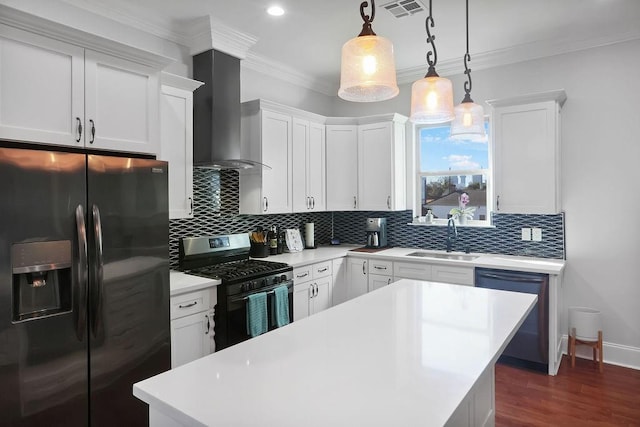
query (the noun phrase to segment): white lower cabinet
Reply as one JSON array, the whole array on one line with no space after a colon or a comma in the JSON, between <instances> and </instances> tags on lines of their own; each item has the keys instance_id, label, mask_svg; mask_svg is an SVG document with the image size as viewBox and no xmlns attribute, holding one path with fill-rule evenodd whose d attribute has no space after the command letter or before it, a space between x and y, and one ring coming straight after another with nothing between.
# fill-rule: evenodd
<instances>
[{"instance_id":1,"label":"white lower cabinet","mask_svg":"<svg viewBox=\"0 0 640 427\"><path fill-rule=\"evenodd\" d=\"M214 332L214 307L217 299L215 286L207 289L171 296L171 365L172 369L212 353L215 349Z\"/></svg>"},{"instance_id":2,"label":"white lower cabinet","mask_svg":"<svg viewBox=\"0 0 640 427\"><path fill-rule=\"evenodd\" d=\"M347 285L348 281L347 266L347 257L343 257L332 260L332 272L333 280L332 301L332 305L336 305L341 303L347 301Z\"/></svg>"},{"instance_id":3,"label":"white lower cabinet","mask_svg":"<svg viewBox=\"0 0 640 427\"><path fill-rule=\"evenodd\" d=\"M380 288L389 284L393 281L393 261L369 259L368 264L368 291L370 292Z\"/></svg>"},{"instance_id":4,"label":"white lower cabinet","mask_svg":"<svg viewBox=\"0 0 640 427\"><path fill-rule=\"evenodd\" d=\"M366 258L358 258L349 256L347 259L347 290L346 294L347 300L366 294L368 291L368 271L367 267L368 261Z\"/></svg>"},{"instance_id":5,"label":"white lower cabinet","mask_svg":"<svg viewBox=\"0 0 640 427\"><path fill-rule=\"evenodd\" d=\"M474 286L474 267L442 265L440 264L433 264L426 262L394 262L393 270L394 280L404 279L402 278L466 285Z\"/></svg>"},{"instance_id":6,"label":"white lower cabinet","mask_svg":"<svg viewBox=\"0 0 640 427\"><path fill-rule=\"evenodd\" d=\"M293 272L294 284L294 321L300 320L311 315L324 310L330 307L332 303L332 290L333 286L332 261L328 261L301 267L295 268Z\"/></svg>"}]
</instances>

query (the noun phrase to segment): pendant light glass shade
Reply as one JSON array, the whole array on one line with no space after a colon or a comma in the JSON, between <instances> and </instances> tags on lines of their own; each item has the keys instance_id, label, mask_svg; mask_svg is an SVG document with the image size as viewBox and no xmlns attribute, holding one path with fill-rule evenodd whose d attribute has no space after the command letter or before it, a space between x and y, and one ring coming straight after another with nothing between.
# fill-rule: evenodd
<instances>
[{"instance_id":1,"label":"pendant light glass shade","mask_svg":"<svg viewBox=\"0 0 640 427\"><path fill-rule=\"evenodd\" d=\"M386 100L395 97L399 92L396 80L396 74L394 56L392 43L386 38L374 35L357 36L346 42L342 48L341 81L338 96L343 99L356 102L373 102Z\"/></svg>"},{"instance_id":2,"label":"pendant light glass shade","mask_svg":"<svg viewBox=\"0 0 640 427\"><path fill-rule=\"evenodd\" d=\"M484 122L484 112L482 106L476 104L472 101L463 102L454 108L455 117L451 125L450 138L457 139L482 140L486 137Z\"/></svg>"},{"instance_id":3,"label":"pendant light glass shade","mask_svg":"<svg viewBox=\"0 0 640 427\"><path fill-rule=\"evenodd\" d=\"M453 104L453 89L451 80L437 76L426 77L413 83L412 87L411 102L411 113L410 120L415 123L422 124L435 124L448 122L452 121L454 117Z\"/></svg>"}]
</instances>

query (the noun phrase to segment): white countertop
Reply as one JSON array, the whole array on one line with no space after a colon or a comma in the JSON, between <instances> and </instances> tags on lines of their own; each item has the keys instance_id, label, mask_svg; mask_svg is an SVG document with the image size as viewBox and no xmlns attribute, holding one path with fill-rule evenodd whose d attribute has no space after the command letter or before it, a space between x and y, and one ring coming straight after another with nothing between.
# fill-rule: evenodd
<instances>
[{"instance_id":1,"label":"white countertop","mask_svg":"<svg viewBox=\"0 0 640 427\"><path fill-rule=\"evenodd\" d=\"M173 296L185 293L216 286L221 283L221 281L187 274L174 270L170 270L170 296Z\"/></svg>"},{"instance_id":2,"label":"white countertop","mask_svg":"<svg viewBox=\"0 0 640 427\"><path fill-rule=\"evenodd\" d=\"M351 250L362 247L362 245L338 245L336 246L322 246L315 249L307 249L297 253L288 253L261 258L267 261L271 261L287 263L295 268L306 265L346 256L387 259L392 261L425 262L449 265L465 265L469 266L544 273L557 275L561 273L565 266L565 261L560 259L553 259L478 253L471 253L478 257L472 260L462 260L435 258L427 258L407 256L411 252L421 252L445 255L446 251L425 250L413 248L396 247L373 252L355 252ZM463 255L463 252L452 252L453 255Z\"/></svg>"},{"instance_id":3,"label":"white countertop","mask_svg":"<svg viewBox=\"0 0 640 427\"><path fill-rule=\"evenodd\" d=\"M346 256L349 252L350 249L361 247L363 245L337 245L333 246L321 246L315 249L304 249L303 251L295 253L285 253L278 255L272 255L266 258L259 258L267 261L280 262L288 264L294 267L294 268L315 263Z\"/></svg>"},{"instance_id":4,"label":"white countertop","mask_svg":"<svg viewBox=\"0 0 640 427\"><path fill-rule=\"evenodd\" d=\"M384 426L443 425L466 396L482 372L493 364L535 303L536 295L409 280L405 279L276 330L135 384L133 388L134 395L151 405L153 409L185 425L284 426Z\"/></svg>"}]
</instances>

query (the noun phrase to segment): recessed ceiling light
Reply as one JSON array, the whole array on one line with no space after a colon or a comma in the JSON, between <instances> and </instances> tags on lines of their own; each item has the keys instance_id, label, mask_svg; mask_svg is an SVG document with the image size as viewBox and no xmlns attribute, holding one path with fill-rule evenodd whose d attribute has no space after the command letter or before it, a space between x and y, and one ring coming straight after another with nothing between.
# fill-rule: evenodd
<instances>
[{"instance_id":1,"label":"recessed ceiling light","mask_svg":"<svg viewBox=\"0 0 640 427\"><path fill-rule=\"evenodd\" d=\"M283 8L279 6L275 5L274 6L270 6L267 10L267 12L269 15L276 16L282 16L285 12Z\"/></svg>"}]
</instances>

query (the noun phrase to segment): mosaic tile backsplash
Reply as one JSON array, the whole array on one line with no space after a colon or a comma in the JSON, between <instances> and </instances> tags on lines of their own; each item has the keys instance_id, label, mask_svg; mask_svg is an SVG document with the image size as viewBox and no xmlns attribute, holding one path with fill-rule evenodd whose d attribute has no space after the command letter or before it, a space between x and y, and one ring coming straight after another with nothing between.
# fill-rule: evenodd
<instances>
[{"instance_id":1,"label":"mosaic tile backsplash","mask_svg":"<svg viewBox=\"0 0 640 427\"><path fill-rule=\"evenodd\" d=\"M239 215L239 176L237 171L217 171L208 169L194 168L194 218L170 220L170 264L174 269L178 263L178 241L182 237L223 234L242 233L254 230L257 225L266 228L275 225L286 228L298 228L303 231L305 222L315 222L315 237L317 244L328 244L333 235L343 243L365 245L364 223L368 217L387 217L388 245L406 247L441 250L446 249L446 227L408 225L412 220L412 211L388 212L330 212L260 215ZM454 250L489 253L563 259L565 255L563 214L550 215L492 214L494 228L459 227ZM521 227L537 227L543 230L543 242L521 241Z\"/></svg>"}]
</instances>

